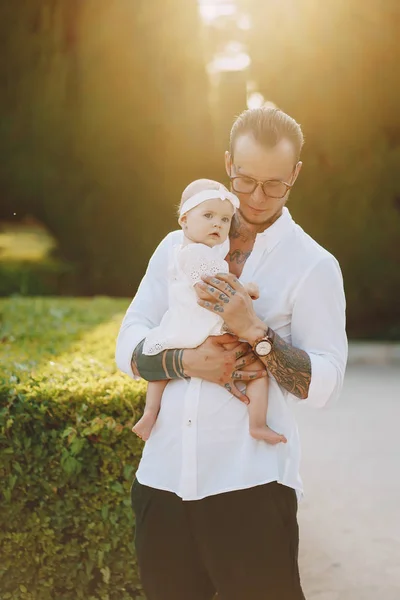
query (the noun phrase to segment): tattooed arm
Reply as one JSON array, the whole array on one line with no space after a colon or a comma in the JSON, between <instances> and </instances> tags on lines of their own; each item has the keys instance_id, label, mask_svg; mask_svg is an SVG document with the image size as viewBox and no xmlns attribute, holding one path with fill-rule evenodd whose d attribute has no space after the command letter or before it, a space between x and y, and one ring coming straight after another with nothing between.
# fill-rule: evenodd
<instances>
[{"instance_id":1,"label":"tattooed arm","mask_svg":"<svg viewBox=\"0 0 400 600\"><path fill-rule=\"evenodd\" d=\"M219 313L228 325L241 339L246 339L251 346L257 340L265 336L268 328L255 314L251 300L246 290L233 275L219 274L215 277L204 278L209 283L199 286L199 303L205 308ZM307 352L294 347L275 334L273 349L267 357L260 359L282 387L300 399L307 399L311 378L311 362ZM229 319L232 313L233 320Z\"/></svg>"},{"instance_id":2,"label":"tattooed arm","mask_svg":"<svg viewBox=\"0 0 400 600\"><path fill-rule=\"evenodd\" d=\"M247 343L239 342L236 337L229 334L218 336L209 336L198 348L181 350L183 349L166 350L156 355L150 356L143 354L144 339L136 348L132 357L132 370L135 375L151 381L192 377L197 377L222 386L244 403L248 403L248 399L236 386L237 381L248 381L265 376L267 372L256 366L251 370L241 370L246 366L255 362L255 358Z\"/></svg>"},{"instance_id":3,"label":"tattooed arm","mask_svg":"<svg viewBox=\"0 0 400 600\"><path fill-rule=\"evenodd\" d=\"M244 381L267 375L265 370L258 365L251 371L242 371L242 368L254 362L254 357L247 344L240 343L237 338L230 335L211 336L195 349L180 349L166 350L156 355L150 356L143 354L144 341L150 330L157 326L168 308L168 294L166 276L168 265L168 235L158 248L150 261L148 269L139 289L124 318L117 341L116 361L119 368L132 377L141 377L149 381L196 377L220 384L241 400L247 401L246 396L236 388L235 382L240 379ZM236 375L235 380L233 376L234 370Z\"/></svg>"},{"instance_id":4,"label":"tattooed arm","mask_svg":"<svg viewBox=\"0 0 400 600\"><path fill-rule=\"evenodd\" d=\"M309 355L303 350L296 348L283 340L280 336L275 333L273 348L272 352L263 361L266 365L268 370L282 387L295 396L300 399L307 399L311 380L311 360Z\"/></svg>"},{"instance_id":5,"label":"tattooed arm","mask_svg":"<svg viewBox=\"0 0 400 600\"><path fill-rule=\"evenodd\" d=\"M135 375L149 381L153 381L183 378L187 377L183 368L182 358L184 350L178 349L166 350L156 355L151 356L143 354L144 339L142 340L135 349L132 355L131 365L132 371Z\"/></svg>"},{"instance_id":6,"label":"tattooed arm","mask_svg":"<svg viewBox=\"0 0 400 600\"><path fill-rule=\"evenodd\" d=\"M267 356L259 359L265 364L268 371L284 389L291 393L299 399L307 399L311 380L311 360L309 354L305 351L295 347L285 341L278 335L274 332L274 337L273 348ZM252 346L256 340L263 337L267 334L267 328L261 323L250 332L248 339L249 342Z\"/></svg>"},{"instance_id":7,"label":"tattooed arm","mask_svg":"<svg viewBox=\"0 0 400 600\"><path fill-rule=\"evenodd\" d=\"M262 360L269 372L283 388L299 399L307 399L308 404L319 407L338 397L342 387L347 357L347 340L345 330L345 300L341 273L337 261L329 254L314 266L301 283L294 301L291 324L291 345L276 333L272 351ZM224 319L228 327L240 338L248 341L252 345L259 339L265 336L268 326L256 316L250 299L234 276L219 274L212 278L205 278L200 294L199 304L212 311L218 312Z\"/></svg>"}]
</instances>

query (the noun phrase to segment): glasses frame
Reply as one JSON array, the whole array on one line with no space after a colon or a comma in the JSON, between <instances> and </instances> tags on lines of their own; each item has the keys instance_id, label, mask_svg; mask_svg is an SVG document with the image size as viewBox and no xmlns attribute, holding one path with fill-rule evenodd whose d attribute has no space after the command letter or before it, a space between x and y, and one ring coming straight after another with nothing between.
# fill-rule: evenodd
<instances>
[{"instance_id":1,"label":"glasses frame","mask_svg":"<svg viewBox=\"0 0 400 600\"><path fill-rule=\"evenodd\" d=\"M233 190L237 193L244 194L248 195L254 193L258 186L261 186L264 196L276 199L281 199L285 197L289 190L291 190L295 183L289 184L281 180L275 179L266 180L262 181L257 180L247 175L234 175L229 177ZM271 196L270 194L266 194L264 187L265 183L277 182L282 184L286 186L286 192L281 196ZM254 183L254 187L252 191L246 192L239 191L235 190L234 185L234 179L242 179L245 178L252 180ZM296 164L291 174L291 178L296 170L297 164Z\"/></svg>"}]
</instances>

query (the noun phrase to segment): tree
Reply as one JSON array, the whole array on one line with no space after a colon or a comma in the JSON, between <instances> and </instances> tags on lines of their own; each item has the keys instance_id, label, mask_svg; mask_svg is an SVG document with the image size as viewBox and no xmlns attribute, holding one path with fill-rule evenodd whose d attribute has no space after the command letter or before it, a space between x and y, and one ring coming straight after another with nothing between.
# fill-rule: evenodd
<instances>
[{"instance_id":1,"label":"tree","mask_svg":"<svg viewBox=\"0 0 400 600\"><path fill-rule=\"evenodd\" d=\"M211 128L207 102L208 88L198 33L196 0L156 0L152 2L124 0L114 3L49 0L45 2L19 0L19 7L2 8L2 27L8 34L2 40L3 58L0 75L10 81L8 97L2 103L4 139L2 153L7 158L0 173L0 182L10 196L20 201L22 211L29 211L41 218L57 238L61 255L79 265L82 293L133 294L141 277L150 254L165 233L176 226L174 207L179 201L182 189L193 177L206 176L210 160L209 143Z\"/></svg>"},{"instance_id":2,"label":"tree","mask_svg":"<svg viewBox=\"0 0 400 600\"><path fill-rule=\"evenodd\" d=\"M271 100L301 123L305 134L304 167L291 200L291 208L297 220L319 241L339 258L344 274L348 303L349 331L357 335L400 334L400 305L397 299L400 289L400 262L397 248L400 231L399 197L400 141L400 81L398 77L400 10L397 0L328 0L322 4L316 0L284 0L276 1L248 0L246 4L253 18L253 26L248 39L252 61L252 75L266 99Z\"/></svg>"}]
</instances>

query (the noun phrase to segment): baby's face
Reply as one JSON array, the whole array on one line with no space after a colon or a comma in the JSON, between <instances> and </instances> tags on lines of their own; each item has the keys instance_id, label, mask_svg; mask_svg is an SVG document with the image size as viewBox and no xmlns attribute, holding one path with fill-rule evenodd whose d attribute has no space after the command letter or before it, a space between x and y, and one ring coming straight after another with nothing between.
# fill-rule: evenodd
<instances>
[{"instance_id":1,"label":"baby's face","mask_svg":"<svg viewBox=\"0 0 400 600\"><path fill-rule=\"evenodd\" d=\"M223 200L216 198L203 202L189 211L181 220L186 223L187 227L185 233L192 241L205 244L211 247L222 243L227 239L229 232L232 219L234 212L234 208L229 200Z\"/></svg>"}]
</instances>

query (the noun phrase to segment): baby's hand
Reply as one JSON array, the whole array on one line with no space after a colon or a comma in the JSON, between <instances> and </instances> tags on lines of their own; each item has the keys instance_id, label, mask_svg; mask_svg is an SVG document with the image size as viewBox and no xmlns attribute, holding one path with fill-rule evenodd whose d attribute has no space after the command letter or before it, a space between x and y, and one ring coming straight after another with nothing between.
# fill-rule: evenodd
<instances>
[{"instance_id":1,"label":"baby's hand","mask_svg":"<svg viewBox=\"0 0 400 600\"><path fill-rule=\"evenodd\" d=\"M244 285L244 286L247 292L253 300L257 300L259 297L259 288L257 284L251 282Z\"/></svg>"}]
</instances>

